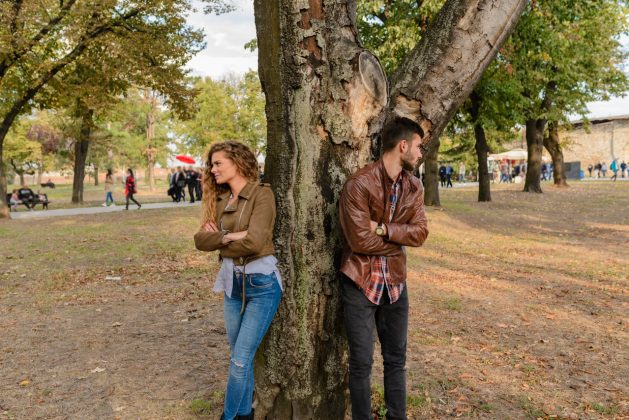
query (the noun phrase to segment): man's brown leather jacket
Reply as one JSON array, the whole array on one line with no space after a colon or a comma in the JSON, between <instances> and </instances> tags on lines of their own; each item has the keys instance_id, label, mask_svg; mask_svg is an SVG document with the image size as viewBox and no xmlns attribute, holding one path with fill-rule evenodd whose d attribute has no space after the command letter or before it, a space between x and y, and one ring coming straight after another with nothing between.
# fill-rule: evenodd
<instances>
[{"instance_id":1,"label":"man's brown leather jacket","mask_svg":"<svg viewBox=\"0 0 629 420\"><path fill-rule=\"evenodd\" d=\"M372 269L376 256L387 256L391 285L396 285L406 281L406 253L403 246L421 246L428 235L427 222L424 208L423 189L421 182L408 171L403 170L401 174L401 182L395 210L391 222L385 221L388 235L382 238L370 230L370 221L380 222L384 221L385 194L389 194L393 182L386 173L382 160L378 160L355 173L346 183L340 197L339 210L341 226L346 240L340 270L357 284L359 288L364 288L371 275Z\"/></svg>"}]
</instances>

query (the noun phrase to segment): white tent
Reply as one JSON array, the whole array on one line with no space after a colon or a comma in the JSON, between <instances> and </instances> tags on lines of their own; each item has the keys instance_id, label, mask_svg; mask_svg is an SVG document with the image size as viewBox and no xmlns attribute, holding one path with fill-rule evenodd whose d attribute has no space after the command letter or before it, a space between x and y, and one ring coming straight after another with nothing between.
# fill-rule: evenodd
<instances>
[{"instance_id":1,"label":"white tent","mask_svg":"<svg viewBox=\"0 0 629 420\"><path fill-rule=\"evenodd\" d=\"M527 150L522 149L514 149L501 153L489 155L491 159L492 158L495 160L500 160L504 159L513 160L526 160L528 156Z\"/></svg>"}]
</instances>

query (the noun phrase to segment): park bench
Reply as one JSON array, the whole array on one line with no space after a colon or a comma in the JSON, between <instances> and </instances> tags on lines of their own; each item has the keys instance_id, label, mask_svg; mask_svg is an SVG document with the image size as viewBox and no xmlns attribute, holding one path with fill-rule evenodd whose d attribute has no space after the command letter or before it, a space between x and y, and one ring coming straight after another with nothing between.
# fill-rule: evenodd
<instances>
[{"instance_id":1,"label":"park bench","mask_svg":"<svg viewBox=\"0 0 629 420\"><path fill-rule=\"evenodd\" d=\"M25 196L20 197L17 204L19 205L23 205L27 208L31 208L34 209L36 205L41 204L43 209L48 209L48 205L50 201L45 193L44 195L43 193L44 199L40 199L36 193L31 195ZM11 209L10 204L11 193L7 193L6 198L7 196L7 202L9 205L9 209Z\"/></svg>"}]
</instances>

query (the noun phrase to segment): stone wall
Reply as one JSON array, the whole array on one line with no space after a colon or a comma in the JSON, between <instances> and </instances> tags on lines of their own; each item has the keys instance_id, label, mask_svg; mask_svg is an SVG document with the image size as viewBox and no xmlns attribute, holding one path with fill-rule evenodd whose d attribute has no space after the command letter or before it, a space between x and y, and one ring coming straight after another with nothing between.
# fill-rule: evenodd
<instances>
[{"instance_id":1,"label":"stone wall","mask_svg":"<svg viewBox=\"0 0 629 420\"><path fill-rule=\"evenodd\" d=\"M587 167L591 162L592 166L598 162L606 163L608 167L613 159L618 159L619 163L623 161L629 162L629 115L628 117L605 120L592 121L589 126L589 134L581 124L575 124L573 131L560 131L560 140L562 143L565 162L581 161L581 169L587 172Z\"/></svg>"}]
</instances>

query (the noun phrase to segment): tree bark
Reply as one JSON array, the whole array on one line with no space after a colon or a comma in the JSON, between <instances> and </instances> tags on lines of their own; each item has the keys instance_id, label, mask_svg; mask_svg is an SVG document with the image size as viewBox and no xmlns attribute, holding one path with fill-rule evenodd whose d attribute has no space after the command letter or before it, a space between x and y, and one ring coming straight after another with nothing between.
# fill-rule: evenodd
<instances>
[{"instance_id":1,"label":"tree bark","mask_svg":"<svg viewBox=\"0 0 629 420\"><path fill-rule=\"evenodd\" d=\"M99 169L96 165L94 168L94 184L95 186L99 186Z\"/></svg>"},{"instance_id":2,"label":"tree bark","mask_svg":"<svg viewBox=\"0 0 629 420\"><path fill-rule=\"evenodd\" d=\"M86 110L81 114L82 122L79 139L76 142L74 148L75 152L74 171L73 182L72 203L78 204L83 203L83 196L86 160L89 147L90 136L93 125L93 110Z\"/></svg>"},{"instance_id":3,"label":"tree bark","mask_svg":"<svg viewBox=\"0 0 629 420\"><path fill-rule=\"evenodd\" d=\"M3 143L4 142L0 141L0 218L10 218L9 207L6 199L7 189L7 185L6 170L4 162L2 158L3 148Z\"/></svg>"},{"instance_id":4,"label":"tree bark","mask_svg":"<svg viewBox=\"0 0 629 420\"><path fill-rule=\"evenodd\" d=\"M146 129L147 147L146 151L147 161L147 177L150 191L155 191L155 179L154 172L156 156L156 150L154 146L155 130L155 124L157 105L157 96L155 92L145 91L145 98L150 102L150 108L147 114Z\"/></svg>"},{"instance_id":5,"label":"tree bark","mask_svg":"<svg viewBox=\"0 0 629 420\"><path fill-rule=\"evenodd\" d=\"M430 206L440 207L439 184L439 176L438 151L440 144L439 139L433 139L430 144L426 158L424 163L425 167L424 198L425 205Z\"/></svg>"},{"instance_id":6,"label":"tree bark","mask_svg":"<svg viewBox=\"0 0 629 420\"><path fill-rule=\"evenodd\" d=\"M541 184L541 174L542 154L544 133L546 124L546 119L530 119L526 121L526 136L528 156L527 169L525 181L524 191L527 192L542 193Z\"/></svg>"},{"instance_id":7,"label":"tree bark","mask_svg":"<svg viewBox=\"0 0 629 420\"><path fill-rule=\"evenodd\" d=\"M469 93L516 23L526 2L522 0L491 1L448 0L429 31L395 75L389 97L386 78L378 60L361 46L357 38L355 0L340 0L325 3L321 0L254 0L259 58L259 73L266 100L268 135L265 174L276 194L278 222L275 227L275 245L285 290L278 314L257 356L256 365L257 416L271 420L344 418L347 398L347 347L343 331L339 289L336 272L340 259L342 237L337 215L337 200L345 180L359 168L366 164L378 150L378 134L383 124L395 115L407 116L420 123L431 141L436 143L448 120Z\"/></svg>"},{"instance_id":8,"label":"tree bark","mask_svg":"<svg viewBox=\"0 0 629 420\"><path fill-rule=\"evenodd\" d=\"M490 177L487 158L490 151L483 126L480 120L481 97L475 91L470 96L472 104L471 107L470 112L474 125L475 147L478 163L478 175L477 175L479 184L478 197L478 202L491 202L491 196Z\"/></svg>"},{"instance_id":9,"label":"tree bark","mask_svg":"<svg viewBox=\"0 0 629 420\"><path fill-rule=\"evenodd\" d=\"M563 154L559 139L557 123L548 123L548 135L544 136L543 144L550 154L553 162L553 175L554 185L560 187L568 187L565 171Z\"/></svg>"}]
</instances>

